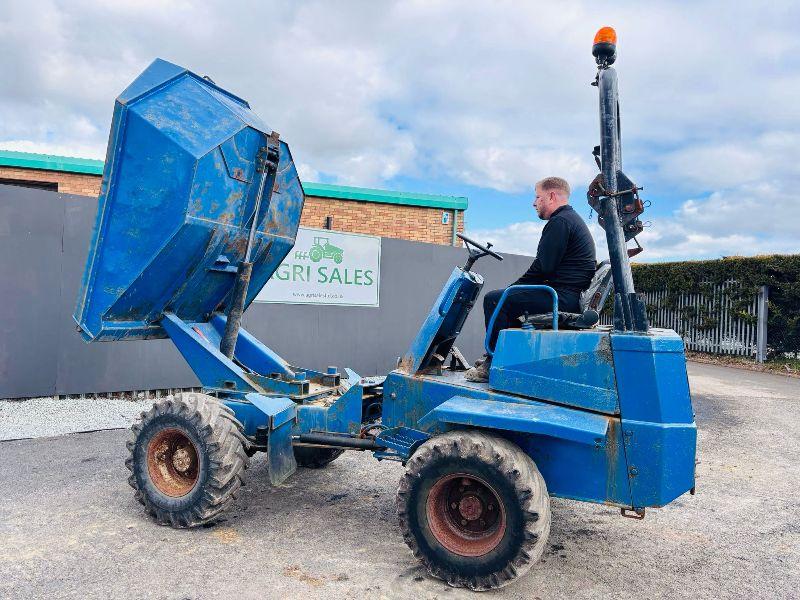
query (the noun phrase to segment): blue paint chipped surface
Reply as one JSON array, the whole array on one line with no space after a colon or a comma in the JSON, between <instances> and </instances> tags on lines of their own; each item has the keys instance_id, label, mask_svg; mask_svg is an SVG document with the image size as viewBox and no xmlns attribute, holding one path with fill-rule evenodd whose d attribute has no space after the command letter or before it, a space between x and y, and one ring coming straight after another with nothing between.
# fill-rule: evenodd
<instances>
[{"instance_id":1,"label":"blue paint chipped surface","mask_svg":"<svg viewBox=\"0 0 800 600\"><path fill-rule=\"evenodd\" d=\"M419 421L418 425L424 429L429 425L441 422L536 434L594 445L595 440L605 438L608 428L608 419L599 415L539 402L518 403L514 402L454 396L431 411Z\"/></svg>"},{"instance_id":2,"label":"blue paint chipped surface","mask_svg":"<svg viewBox=\"0 0 800 600\"><path fill-rule=\"evenodd\" d=\"M500 332L490 375L491 388L609 414L619 414L619 405L609 333L604 331L559 331L511 329Z\"/></svg>"},{"instance_id":3,"label":"blue paint chipped surface","mask_svg":"<svg viewBox=\"0 0 800 600\"><path fill-rule=\"evenodd\" d=\"M189 322L207 321L213 312L224 307L234 281L233 271L219 268L219 264L238 264L243 258L261 176L255 173L256 156L272 132L244 101L191 72L158 59L117 98L92 243L74 317L86 341L166 337L160 321L168 311ZM252 258L254 265L246 303L252 301L294 244L304 198L302 189L288 146L281 141L278 171L267 185L273 192L271 201L264 203L255 218L258 224Z\"/></svg>"}]
</instances>

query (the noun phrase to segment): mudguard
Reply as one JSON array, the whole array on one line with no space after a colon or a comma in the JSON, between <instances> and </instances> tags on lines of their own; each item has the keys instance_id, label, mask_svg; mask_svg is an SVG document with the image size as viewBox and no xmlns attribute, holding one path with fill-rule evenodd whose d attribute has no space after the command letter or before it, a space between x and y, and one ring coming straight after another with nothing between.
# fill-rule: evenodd
<instances>
[{"instance_id":1,"label":"mudguard","mask_svg":"<svg viewBox=\"0 0 800 600\"><path fill-rule=\"evenodd\" d=\"M427 413L419 422L419 428L425 430L438 423L444 423L541 435L586 444L594 445L597 439L605 439L608 429L608 418L600 415L537 402L518 403L454 396Z\"/></svg>"},{"instance_id":2,"label":"mudguard","mask_svg":"<svg viewBox=\"0 0 800 600\"><path fill-rule=\"evenodd\" d=\"M292 430L296 417L296 404L290 399L283 397L272 397L254 393L245 394L245 402L229 400L224 403L234 411L237 419L243 424L245 433L256 438L258 445L266 445L269 481L273 485L279 485L295 472L297 465L294 455L291 438Z\"/></svg>"}]
</instances>

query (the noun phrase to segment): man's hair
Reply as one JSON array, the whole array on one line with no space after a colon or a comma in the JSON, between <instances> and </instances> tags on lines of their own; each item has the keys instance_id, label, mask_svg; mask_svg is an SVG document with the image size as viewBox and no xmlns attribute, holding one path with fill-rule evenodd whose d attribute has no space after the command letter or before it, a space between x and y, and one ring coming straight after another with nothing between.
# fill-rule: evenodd
<instances>
[{"instance_id":1,"label":"man's hair","mask_svg":"<svg viewBox=\"0 0 800 600\"><path fill-rule=\"evenodd\" d=\"M536 187L540 188L543 191L559 191L569 197L571 192L569 184L565 179L558 177L547 177L537 182Z\"/></svg>"}]
</instances>

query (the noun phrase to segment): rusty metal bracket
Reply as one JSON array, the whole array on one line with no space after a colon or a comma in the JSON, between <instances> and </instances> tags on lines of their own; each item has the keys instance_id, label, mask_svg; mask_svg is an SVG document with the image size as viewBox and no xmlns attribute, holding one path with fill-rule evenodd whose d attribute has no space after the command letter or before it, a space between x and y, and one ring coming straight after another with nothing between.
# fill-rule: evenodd
<instances>
[{"instance_id":1,"label":"rusty metal bracket","mask_svg":"<svg viewBox=\"0 0 800 600\"><path fill-rule=\"evenodd\" d=\"M273 173L277 171L280 155L280 149L279 145L280 137L278 133L273 131L269 137L267 145L259 150L256 160L256 170L260 173Z\"/></svg>"},{"instance_id":2,"label":"rusty metal bracket","mask_svg":"<svg viewBox=\"0 0 800 600\"><path fill-rule=\"evenodd\" d=\"M632 519L637 520L643 520L645 517L645 508L638 509L636 508L631 509L629 508L621 508L620 511L623 517Z\"/></svg>"},{"instance_id":3,"label":"rusty metal bracket","mask_svg":"<svg viewBox=\"0 0 800 600\"><path fill-rule=\"evenodd\" d=\"M615 192L611 192L606 187L603 173L598 174L591 183L587 191L587 201L591 208L598 216L597 222L605 231L605 222L606 218L604 202L613 199L617 205L616 208L626 241L634 238L643 231L644 227L642 223L638 218L644 211L645 205L638 192L644 188L635 184L620 171L617 175L619 184L625 189Z\"/></svg>"}]
</instances>

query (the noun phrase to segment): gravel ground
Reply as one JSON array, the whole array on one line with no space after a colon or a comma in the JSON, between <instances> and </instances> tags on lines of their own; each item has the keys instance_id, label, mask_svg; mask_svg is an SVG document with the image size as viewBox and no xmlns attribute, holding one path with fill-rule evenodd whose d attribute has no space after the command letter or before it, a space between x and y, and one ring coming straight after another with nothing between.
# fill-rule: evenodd
<instances>
[{"instance_id":1,"label":"gravel ground","mask_svg":"<svg viewBox=\"0 0 800 600\"><path fill-rule=\"evenodd\" d=\"M46 437L76 432L123 428L127 428L140 413L152 406L153 400L132 400L104 398L90 399L60 399L44 397L24 400L0 400L0 440Z\"/></svg>"},{"instance_id":2,"label":"gravel ground","mask_svg":"<svg viewBox=\"0 0 800 600\"><path fill-rule=\"evenodd\" d=\"M379 464L366 454L348 453L324 470L300 470L284 486L267 486L264 461L256 456L249 472L249 484L225 520L213 527L182 531L157 526L145 516L126 483L124 430L0 442L0 598L163 598L167 599L262 598L472 598L476 595L428 578L400 538L393 506L395 488L403 468L396 464ZM700 434L700 459L697 496L684 496L663 509L649 510L644 521L623 520L613 508L554 499L552 531L545 557L526 577L501 590L486 593L486 598L797 598L800 587L800 466L800 380L694 363L689 369Z\"/></svg>"}]
</instances>

